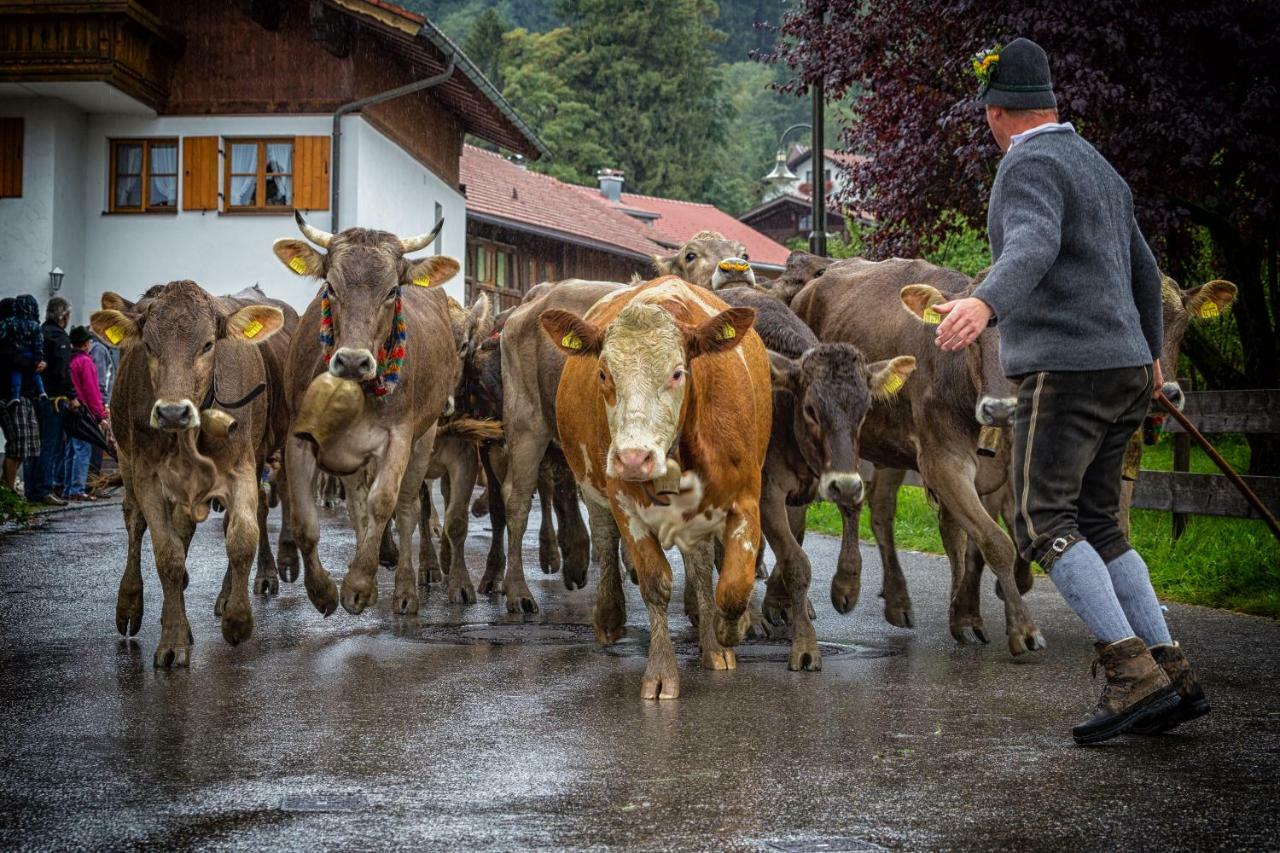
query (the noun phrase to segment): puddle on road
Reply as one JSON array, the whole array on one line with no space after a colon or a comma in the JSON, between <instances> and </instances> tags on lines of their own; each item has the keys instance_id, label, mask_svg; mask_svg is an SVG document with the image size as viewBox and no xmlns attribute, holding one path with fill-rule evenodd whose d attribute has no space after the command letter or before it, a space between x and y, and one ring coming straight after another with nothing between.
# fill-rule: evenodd
<instances>
[{"instance_id":1,"label":"puddle on road","mask_svg":"<svg viewBox=\"0 0 1280 853\"><path fill-rule=\"evenodd\" d=\"M820 838L777 840L765 840L764 844L769 848L787 853L852 853L856 851L887 851L888 849L865 839L856 837L828 837Z\"/></svg>"},{"instance_id":2,"label":"puddle on road","mask_svg":"<svg viewBox=\"0 0 1280 853\"><path fill-rule=\"evenodd\" d=\"M421 643L453 645L527 646L559 646L580 645L598 648L592 626L573 623L545 623L529 624L495 622L489 623L454 625L425 624L413 629L397 631L396 638ZM749 640L734 648L740 663L775 663L788 661L790 644L788 640ZM818 642L824 661L835 659L877 659L896 655L901 650L891 647ZM627 636L612 646L600 649L602 653L617 657L643 657L647 655L649 635L644 629L629 628ZM700 660L700 649L694 637L673 637L677 657L690 660Z\"/></svg>"},{"instance_id":3,"label":"puddle on road","mask_svg":"<svg viewBox=\"0 0 1280 853\"><path fill-rule=\"evenodd\" d=\"M367 810L370 804L368 799L363 793L332 793L330 794L290 794L283 797L280 806L280 810L295 812L354 812Z\"/></svg>"}]
</instances>

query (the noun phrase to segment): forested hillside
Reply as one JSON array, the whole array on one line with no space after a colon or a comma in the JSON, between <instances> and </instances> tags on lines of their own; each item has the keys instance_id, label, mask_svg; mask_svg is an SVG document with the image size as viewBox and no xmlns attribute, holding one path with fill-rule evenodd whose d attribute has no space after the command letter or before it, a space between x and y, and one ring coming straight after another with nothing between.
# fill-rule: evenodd
<instances>
[{"instance_id":1,"label":"forested hillside","mask_svg":"<svg viewBox=\"0 0 1280 853\"><path fill-rule=\"evenodd\" d=\"M706 0L402 0L405 5L428 16L458 42L544 140L554 156L532 166L566 180L591 185L599 168L622 168L628 191L710 202L736 215L760 202L761 178L771 167L779 135L790 124L809 121L809 99L775 92L771 87L786 72L751 60L752 52L770 49L774 31L755 22L778 22L788 4L779 0L742 0L717 4ZM797 132L790 140L808 144L807 133ZM833 110L828 144L836 134Z\"/></svg>"}]
</instances>

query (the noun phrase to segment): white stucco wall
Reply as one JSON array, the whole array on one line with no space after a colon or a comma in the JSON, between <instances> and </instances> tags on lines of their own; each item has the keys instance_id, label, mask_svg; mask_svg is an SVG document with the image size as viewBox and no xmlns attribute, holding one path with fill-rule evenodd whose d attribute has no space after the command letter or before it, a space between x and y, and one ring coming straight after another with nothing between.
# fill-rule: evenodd
<instances>
[{"instance_id":1,"label":"white stucco wall","mask_svg":"<svg viewBox=\"0 0 1280 853\"><path fill-rule=\"evenodd\" d=\"M134 299L153 284L187 277L216 293L232 292L257 283L270 295L303 309L315 293L315 284L291 274L270 251L275 238L299 235L291 214L225 214L180 210L173 214L107 214L109 139L122 137L193 136L329 135L332 124L329 116L149 117L145 115L89 114L52 98L21 98L0 102L0 114L26 116L23 199L0 199L0 296L32 291L43 302L49 296L48 271L55 263L66 272L62 293L73 302L73 322L84 322L108 289ZM420 233L433 227L435 203L443 205L446 221L441 252L465 260L465 198L359 117L344 119L342 226L359 225L401 233ZM329 211L314 211L308 218L320 228L330 228ZM445 287L460 300L464 289L461 275Z\"/></svg>"}]
</instances>

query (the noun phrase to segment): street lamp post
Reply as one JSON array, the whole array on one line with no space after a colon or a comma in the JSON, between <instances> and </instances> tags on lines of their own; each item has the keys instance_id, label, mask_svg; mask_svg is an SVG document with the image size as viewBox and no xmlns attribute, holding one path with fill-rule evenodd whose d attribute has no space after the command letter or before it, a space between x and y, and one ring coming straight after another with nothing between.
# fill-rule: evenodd
<instances>
[{"instance_id":1,"label":"street lamp post","mask_svg":"<svg viewBox=\"0 0 1280 853\"><path fill-rule=\"evenodd\" d=\"M793 181L798 177L788 168L784 140L793 130L806 129L811 131L811 157L813 161L813 180L811 184L811 231L809 235L810 252L823 258L827 254L826 209L825 154L821 144L824 134L824 104L823 87L819 81L810 85L812 96L812 124L795 124L784 130L779 139L774 169L762 179L767 183L780 187Z\"/></svg>"}]
</instances>

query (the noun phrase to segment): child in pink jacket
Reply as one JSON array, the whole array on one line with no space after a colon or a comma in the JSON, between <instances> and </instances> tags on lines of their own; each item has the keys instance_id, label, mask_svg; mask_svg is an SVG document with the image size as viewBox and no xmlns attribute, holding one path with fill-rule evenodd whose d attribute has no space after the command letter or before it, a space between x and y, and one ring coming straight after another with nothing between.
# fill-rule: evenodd
<instances>
[{"instance_id":1,"label":"child in pink jacket","mask_svg":"<svg viewBox=\"0 0 1280 853\"><path fill-rule=\"evenodd\" d=\"M73 351L69 367L73 387L80 402L98 424L104 424L109 416L101 396L96 365L88 352L92 338L88 328L77 326L71 330L70 335ZM77 438L68 438L63 465L64 498L68 500L85 501L95 500L85 490L92 447L88 442Z\"/></svg>"}]
</instances>

